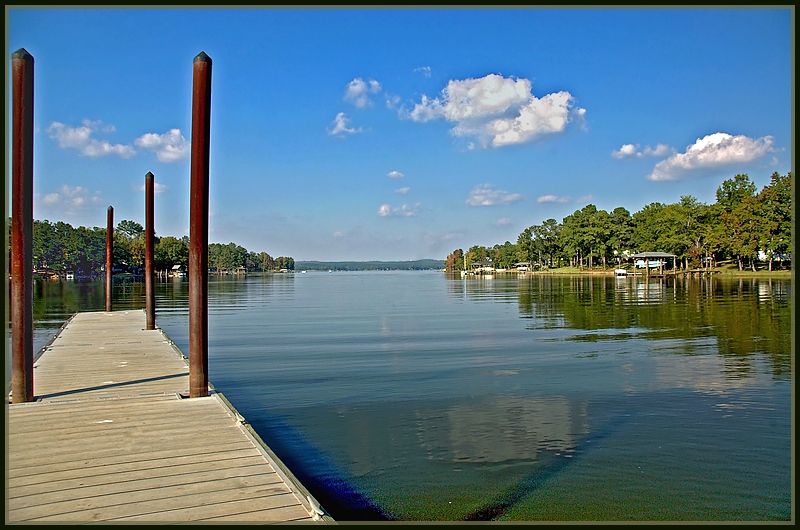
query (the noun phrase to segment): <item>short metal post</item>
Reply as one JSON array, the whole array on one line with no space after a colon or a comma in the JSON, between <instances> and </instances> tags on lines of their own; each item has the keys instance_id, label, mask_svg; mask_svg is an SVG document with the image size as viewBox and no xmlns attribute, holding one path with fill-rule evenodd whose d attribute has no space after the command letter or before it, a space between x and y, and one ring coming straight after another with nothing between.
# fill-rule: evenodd
<instances>
[{"instance_id":1,"label":"short metal post","mask_svg":"<svg viewBox=\"0 0 800 530\"><path fill-rule=\"evenodd\" d=\"M202 51L194 58L193 71L190 206L190 238L188 279L189 283L189 328L190 398L208 396L208 391L208 219L209 197L209 152L210 130L211 80L212 60Z\"/></svg>"},{"instance_id":2,"label":"short metal post","mask_svg":"<svg viewBox=\"0 0 800 530\"><path fill-rule=\"evenodd\" d=\"M11 242L11 299L10 303L12 346L12 403L34 402L33 383L33 262L32 258L33 226L33 110L34 97L33 88L34 58L22 47L12 54L12 97L13 101L12 118L13 122L12 137L12 219Z\"/></svg>"},{"instance_id":3,"label":"short metal post","mask_svg":"<svg viewBox=\"0 0 800 530\"><path fill-rule=\"evenodd\" d=\"M145 282L146 330L155 330L155 306L154 283L154 175L149 171L145 176Z\"/></svg>"},{"instance_id":4,"label":"short metal post","mask_svg":"<svg viewBox=\"0 0 800 530\"><path fill-rule=\"evenodd\" d=\"M105 309L108 313L112 311L112 287L113 265L113 233L114 229L113 224L113 207L109 205L107 213L106 253L105 267L106 277L105 302Z\"/></svg>"}]
</instances>

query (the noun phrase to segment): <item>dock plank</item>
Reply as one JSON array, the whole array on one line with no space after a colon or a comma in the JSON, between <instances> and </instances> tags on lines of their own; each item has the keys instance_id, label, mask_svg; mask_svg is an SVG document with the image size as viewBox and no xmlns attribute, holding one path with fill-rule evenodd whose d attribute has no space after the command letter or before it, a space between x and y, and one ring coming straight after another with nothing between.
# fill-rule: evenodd
<instances>
[{"instance_id":1,"label":"dock plank","mask_svg":"<svg viewBox=\"0 0 800 530\"><path fill-rule=\"evenodd\" d=\"M304 488L264 444L249 431L239 415L213 387L208 397L185 399L188 389L188 366L184 357L161 330L145 330L144 311L76 313L34 363L34 403L8 404L6 522L191 521L334 522L329 516L317 517Z\"/></svg>"}]
</instances>

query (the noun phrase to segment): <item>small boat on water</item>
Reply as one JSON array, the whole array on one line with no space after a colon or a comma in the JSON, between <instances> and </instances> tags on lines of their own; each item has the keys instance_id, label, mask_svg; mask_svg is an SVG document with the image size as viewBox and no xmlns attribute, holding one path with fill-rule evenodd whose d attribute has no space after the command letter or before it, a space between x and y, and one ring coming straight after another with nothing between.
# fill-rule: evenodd
<instances>
[{"instance_id":1,"label":"small boat on water","mask_svg":"<svg viewBox=\"0 0 800 530\"><path fill-rule=\"evenodd\" d=\"M627 271L624 269L615 269L614 274L615 272L615 276L627 276Z\"/></svg>"}]
</instances>

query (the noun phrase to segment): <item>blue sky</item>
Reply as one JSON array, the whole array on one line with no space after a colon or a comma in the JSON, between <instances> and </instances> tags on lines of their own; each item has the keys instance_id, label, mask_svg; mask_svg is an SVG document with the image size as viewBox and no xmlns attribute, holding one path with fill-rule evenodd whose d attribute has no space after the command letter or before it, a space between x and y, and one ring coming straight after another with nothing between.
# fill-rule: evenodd
<instances>
[{"instance_id":1,"label":"blue sky","mask_svg":"<svg viewBox=\"0 0 800 530\"><path fill-rule=\"evenodd\" d=\"M686 194L712 204L721 181L746 172L760 189L775 171L784 174L792 170L793 8L677 9L453 9L270 8L254 9L37 9L6 7L7 73L12 52L24 47L34 58L34 218L105 227L107 206L114 206L116 220L131 219L144 224L144 175L151 170L156 182L155 232L178 237L189 234L189 206L192 63L201 50L212 58L209 240L303 260L383 260L444 259L453 249L515 241L522 229L550 218L559 220L590 203L609 211L621 205L633 213L652 202L674 203Z\"/></svg>"}]
</instances>

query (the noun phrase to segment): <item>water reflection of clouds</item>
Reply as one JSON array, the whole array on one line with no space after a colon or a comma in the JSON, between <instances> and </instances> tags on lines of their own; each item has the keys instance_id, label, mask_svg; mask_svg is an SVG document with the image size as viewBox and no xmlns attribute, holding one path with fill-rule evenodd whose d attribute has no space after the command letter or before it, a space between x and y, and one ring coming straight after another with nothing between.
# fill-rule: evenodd
<instances>
[{"instance_id":1,"label":"water reflection of clouds","mask_svg":"<svg viewBox=\"0 0 800 530\"><path fill-rule=\"evenodd\" d=\"M396 475L392 481L398 486L406 482L419 486L420 477L430 472L430 465L445 465L460 476L451 478L459 482L480 482L480 475L473 474L533 465L543 458L543 452L550 452L548 456L570 458L589 432L588 403L581 401L572 401L560 396L524 396L494 395L445 401L399 402L376 405L340 405L330 409L323 407L308 410L295 418L299 432L334 421L336 429L349 442L335 448L327 445L331 440L317 442L327 453L336 455L335 460L345 463L349 476L367 476ZM402 469L397 464L404 461Z\"/></svg>"},{"instance_id":2,"label":"water reflection of clouds","mask_svg":"<svg viewBox=\"0 0 800 530\"><path fill-rule=\"evenodd\" d=\"M418 439L429 460L435 459L464 464L482 463L495 464L529 463L535 461L539 452L544 450L559 451L569 454L575 449L579 437L588 433L588 423L585 404L573 405L564 397L523 397L497 396L474 404L467 403L451 406L442 413L432 414L422 410L416 412Z\"/></svg>"},{"instance_id":3,"label":"water reflection of clouds","mask_svg":"<svg viewBox=\"0 0 800 530\"><path fill-rule=\"evenodd\" d=\"M707 355L689 357L685 356L664 355L653 357L654 367L655 385L657 389L687 389L700 392L717 393L729 390L746 388L765 383L759 375L769 373L768 367L761 369L737 370L727 366L732 361L724 357ZM759 362L755 359L749 359L748 362Z\"/></svg>"}]
</instances>

